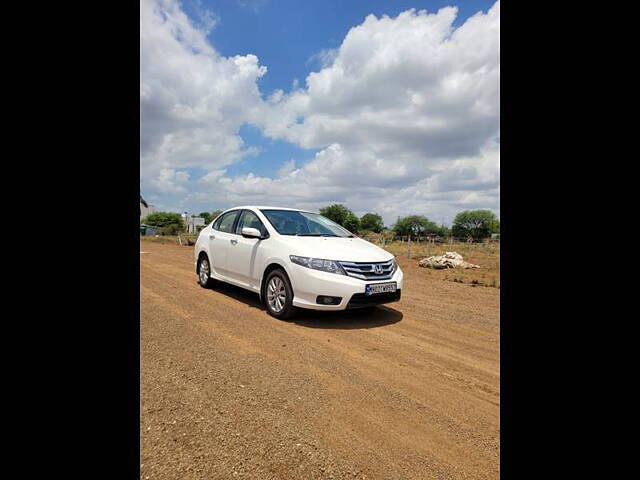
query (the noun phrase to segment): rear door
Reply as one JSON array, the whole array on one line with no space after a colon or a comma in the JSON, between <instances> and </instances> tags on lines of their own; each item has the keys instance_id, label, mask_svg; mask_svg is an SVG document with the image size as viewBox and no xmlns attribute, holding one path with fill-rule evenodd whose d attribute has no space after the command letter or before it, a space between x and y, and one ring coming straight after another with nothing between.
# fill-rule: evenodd
<instances>
[{"instance_id":1,"label":"rear door","mask_svg":"<svg viewBox=\"0 0 640 480\"><path fill-rule=\"evenodd\" d=\"M236 242L232 244L227 257L227 268L229 275L244 286L254 289L258 287L258 283L260 274L258 266L260 265L260 247L265 240L253 238L246 238L241 235L242 227L248 227L255 228L261 232L263 236L268 235L268 231L256 214L249 210L243 210L237 223L235 235Z\"/></svg>"},{"instance_id":2,"label":"rear door","mask_svg":"<svg viewBox=\"0 0 640 480\"><path fill-rule=\"evenodd\" d=\"M231 246L231 241L236 239L234 232L236 222L241 211L235 210L224 214L214 222L212 229L209 235L209 239L210 243L209 248L212 266L216 274L226 277L228 276L227 263L227 257Z\"/></svg>"}]
</instances>

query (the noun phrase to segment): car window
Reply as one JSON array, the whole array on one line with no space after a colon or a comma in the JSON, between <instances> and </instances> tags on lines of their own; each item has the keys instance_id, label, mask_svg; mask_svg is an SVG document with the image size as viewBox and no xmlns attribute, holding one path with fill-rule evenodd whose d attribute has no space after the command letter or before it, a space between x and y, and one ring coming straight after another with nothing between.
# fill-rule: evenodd
<instances>
[{"instance_id":1,"label":"car window","mask_svg":"<svg viewBox=\"0 0 640 480\"><path fill-rule=\"evenodd\" d=\"M210 224L212 228L217 229L218 226L222 217L220 214L216 216L216 217Z\"/></svg>"},{"instance_id":2,"label":"car window","mask_svg":"<svg viewBox=\"0 0 640 480\"><path fill-rule=\"evenodd\" d=\"M218 224L215 228L221 232L232 233L233 225L237 216L240 211L236 210L228 213L222 216Z\"/></svg>"},{"instance_id":3,"label":"car window","mask_svg":"<svg viewBox=\"0 0 640 480\"><path fill-rule=\"evenodd\" d=\"M267 232L266 228L259 218L252 212L248 210L244 210L241 216L236 229L236 234L241 234L242 228L245 227L256 228L264 236L266 236L268 232Z\"/></svg>"},{"instance_id":4,"label":"car window","mask_svg":"<svg viewBox=\"0 0 640 480\"><path fill-rule=\"evenodd\" d=\"M300 211L278 210L260 210L278 232L283 235L318 236L352 237L353 236L350 232L334 222L321 215L313 213Z\"/></svg>"}]
</instances>

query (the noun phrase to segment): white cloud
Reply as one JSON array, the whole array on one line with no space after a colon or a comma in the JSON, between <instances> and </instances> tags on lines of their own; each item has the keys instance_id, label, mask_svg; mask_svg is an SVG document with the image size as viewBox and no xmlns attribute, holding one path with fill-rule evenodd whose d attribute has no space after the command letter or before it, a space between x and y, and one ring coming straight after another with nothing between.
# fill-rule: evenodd
<instances>
[{"instance_id":1,"label":"white cloud","mask_svg":"<svg viewBox=\"0 0 640 480\"><path fill-rule=\"evenodd\" d=\"M486 140L497 133L499 114L499 3L486 14L479 14L469 19L456 30L452 26L456 13L456 8L446 7L433 14L411 10L402 13L396 18L368 16L362 24L351 29L335 54L331 65L309 75L306 80L307 90L293 92L263 110L263 125L268 135L289 140L308 148L322 148L333 143L339 143L347 148L365 145L377 155L384 156L398 149L416 154L422 159L475 154Z\"/></svg>"},{"instance_id":2,"label":"white cloud","mask_svg":"<svg viewBox=\"0 0 640 480\"><path fill-rule=\"evenodd\" d=\"M162 168L159 172L156 178L151 179L151 184L155 191L166 194L184 193L186 190L184 185L189 180L189 176L186 172L178 171L168 168Z\"/></svg>"},{"instance_id":3,"label":"white cloud","mask_svg":"<svg viewBox=\"0 0 640 480\"><path fill-rule=\"evenodd\" d=\"M437 165L423 178L416 177L413 182L405 182L405 165L390 163L364 156L353 159L345 159L345 151L337 143L317 153L312 161L297 169L293 161L286 162L280 169L278 178L261 177L251 173L233 178L222 176L216 177L216 183L211 185L210 195L225 198L229 204L248 203L295 206L316 209L335 202L344 202L358 214L374 211L382 215L388 225L392 225L398 215L424 214L438 222L443 218L449 222L458 211L469 208L489 207L499 214L499 151L496 143L490 142L482 148L477 156L463 158ZM198 198L208 198L206 193Z\"/></svg>"},{"instance_id":4,"label":"white cloud","mask_svg":"<svg viewBox=\"0 0 640 480\"><path fill-rule=\"evenodd\" d=\"M368 15L361 25L351 28L338 49L322 51L313 58L321 61L322 69L307 76L304 89L295 82L292 92L275 91L263 101L255 81L267 72L253 55L223 58L207 43L205 32L194 27L173 1L164 0L154 12L149 1L143 2L141 28L141 170L157 177L162 170L192 165L203 168L209 173L183 197L183 203L208 201L227 206L239 203L263 203L316 208L331 202L343 202L360 214L372 210L382 214L389 225L398 214L419 213L448 221L462 208L490 208L499 214L500 10L499 1L486 13L477 13L456 29L452 25L458 10L450 6L435 12L408 10L393 18ZM286 140L302 147L320 149L313 159L301 165L292 160L282 163L274 179L253 174L228 177L223 168L251 153L236 132L245 121L259 126L267 137Z\"/></svg>"},{"instance_id":5,"label":"white cloud","mask_svg":"<svg viewBox=\"0 0 640 480\"><path fill-rule=\"evenodd\" d=\"M199 167L209 170L228 165L255 151L243 145L242 138L237 134L239 127L251 117L253 108L261 102L256 80L266 73L266 67L260 65L255 55L221 57L207 41L206 34L215 25L213 13L201 9L201 15L205 25L200 29L195 26L180 8L176 0L141 0L140 47L140 158L143 187L153 189L164 182L160 178L161 172L178 167Z\"/></svg>"},{"instance_id":6,"label":"white cloud","mask_svg":"<svg viewBox=\"0 0 640 480\"><path fill-rule=\"evenodd\" d=\"M198 28L206 34L207 34L213 30L216 25L220 22L220 17L213 11L202 6L202 0L195 0L194 3L195 10L198 17L199 23Z\"/></svg>"},{"instance_id":7,"label":"white cloud","mask_svg":"<svg viewBox=\"0 0 640 480\"><path fill-rule=\"evenodd\" d=\"M201 178L200 177L200 182L207 183L215 182L216 181L220 178L226 173L226 169L214 169L209 172Z\"/></svg>"},{"instance_id":8,"label":"white cloud","mask_svg":"<svg viewBox=\"0 0 640 480\"><path fill-rule=\"evenodd\" d=\"M321 68L326 68L331 66L335 60L338 54L338 49L323 49L318 52L310 57L307 62L309 63L316 62L320 65Z\"/></svg>"},{"instance_id":9,"label":"white cloud","mask_svg":"<svg viewBox=\"0 0 640 480\"><path fill-rule=\"evenodd\" d=\"M294 159L290 159L290 160L282 164L282 165L278 171L278 177L284 177L288 176L294 171L296 166L295 161Z\"/></svg>"}]
</instances>

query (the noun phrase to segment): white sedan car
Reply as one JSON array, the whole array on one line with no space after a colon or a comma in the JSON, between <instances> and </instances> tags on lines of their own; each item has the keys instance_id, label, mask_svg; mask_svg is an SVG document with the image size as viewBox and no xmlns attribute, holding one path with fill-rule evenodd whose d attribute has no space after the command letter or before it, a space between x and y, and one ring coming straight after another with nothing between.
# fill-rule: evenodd
<instances>
[{"instance_id":1,"label":"white sedan car","mask_svg":"<svg viewBox=\"0 0 640 480\"><path fill-rule=\"evenodd\" d=\"M195 263L199 284L205 288L215 281L222 281L256 292L272 316L283 319L289 318L300 308L319 310L342 310L394 302L400 299L403 282L403 273L392 254L352 234L341 226L319 214L296 209L273 207L241 206L226 210L200 232L195 248Z\"/></svg>"}]
</instances>

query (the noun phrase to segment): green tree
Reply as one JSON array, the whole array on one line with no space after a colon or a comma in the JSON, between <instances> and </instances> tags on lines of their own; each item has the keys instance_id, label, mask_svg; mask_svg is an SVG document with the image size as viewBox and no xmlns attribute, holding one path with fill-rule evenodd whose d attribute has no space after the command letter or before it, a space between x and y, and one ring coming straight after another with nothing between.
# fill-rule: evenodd
<instances>
[{"instance_id":1,"label":"green tree","mask_svg":"<svg viewBox=\"0 0 640 480\"><path fill-rule=\"evenodd\" d=\"M223 211L224 210L214 210L214 211L210 213L210 217L212 221L220 215Z\"/></svg>"},{"instance_id":2,"label":"green tree","mask_svg":"<svg viewBox=\"0 0 640 480\"><path fill-rule=\"evenodd\" d=\"M142 223L159 227L161 235L175 235L185 230L185 225L180 214L173 212L155 212L142 219Z\"/></svg>"},{"instance_id":3,"label":"green tree","mask_svg":"<svg viewBox=\"0 0 640 480\"><path fill-rule=\"evenodd\" d=\"M499 221L495 214L489 210L467 210L457 214L453 222L452 231L454 236L459 237L466 237L470 236L475 239L479 239L488 237L493 233L499 233Z\"/></svg>"},{"instance_id":4,"label":"green tree","mask_svg":"<svg viewBox=\"0 0 640 480\"><path fill-rule=\"evenodd\" d=\"M208 212L201 212L197 215L202 218L203 218L206 225L207 225L214 219L210 216L212 215Z\"/></svg>"},{"instance_id":5,"label":"green tree","mask_svg":"<svg viewBox=\"0 0 640 480\"><path fill-rule=\"evenodd\" d=\"M495 233L499 234L500 232L500 220L496 218L493 223L491 228L491 232L492 234Z\"/></svg>"},{"instance_id":6,"label":"green tree","mask_svg":"<svg viewBox=\"0 0 640 480\"><path fill-rule=\"evenodd\" d=\"M393 228L394 232L399 235L420 235L431 234L442 235L443 231L442 227L437 225L436 223L421 215L406 216L408 217L399 218Z\"/></svg>"},{"instance_id":7,"label":"green tree","mask_svg":"<svg viewBox=\"0 0 640 480\"><path fill-rule=\"evenodd\" d=\"M342 226L352 232L357 232L360 228L360 220L354 213L343 205L339 204L334 204L321 209L320 210L320 214Z\"/></svg>"},{"instance_id":8,"label":"green tree","mask_svg":"<svg viewBox=\"0 0 640 480\"><path fill-rule=\"evenodd\" d=\"M347 216L347 217L345 221L344 227L351 232L355 232L357 233L361 228L360 224L360 220L355 214L351 213Z\"/></svg>"},{"instance_id":9,"label":"green tree","mask_svg":"<svg viewBox=\"0 0 640 480\"><path fill-rule=\"evenodd\" d=\"M361 217L360 222L360 228L363 230L367 230L372 231L376 233L381 233L384 228L384 223L382 218L380 215L373 213L367 213Z\"/></svg>"}]
</instances>

